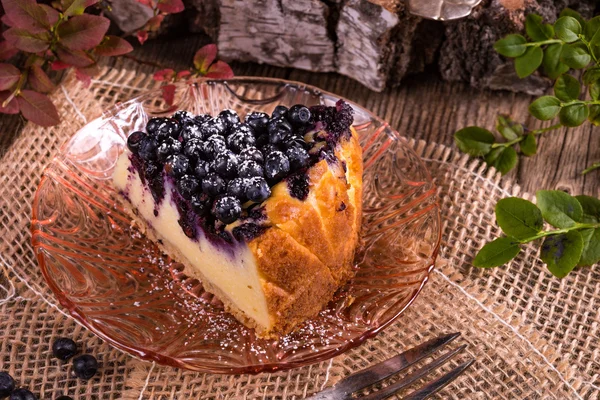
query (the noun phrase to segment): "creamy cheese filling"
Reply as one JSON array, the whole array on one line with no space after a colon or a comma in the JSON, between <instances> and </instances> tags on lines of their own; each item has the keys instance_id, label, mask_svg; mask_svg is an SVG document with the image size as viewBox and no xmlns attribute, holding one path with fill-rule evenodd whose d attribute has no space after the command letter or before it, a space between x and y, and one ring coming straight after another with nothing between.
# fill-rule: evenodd
<instances>
[{"instance_id":1,"label":"creamy cheese filling","mask_svg":"<svg viewBox=\"0 0 600 400\"><path fill-rule=\"evenodd\" d=\"M165 196L157 207L149 188L143 184L136 169L132 167L127 150L118 159L113 176L113 183L116 189L125 193L131 204L137 211L139 216L145 220L161 239L179 250L191 265L195 268L215 286L228 296L231 303L257 322L259 326L268 327L272 325L254 256L245 243L238 243L225 251L211 242L205 235L203 230L199 229L198 239L194 240L186 236L178 223L179 213L172 198L173 185L169 182L165 182Z\"/></svg>"}]
</instances>

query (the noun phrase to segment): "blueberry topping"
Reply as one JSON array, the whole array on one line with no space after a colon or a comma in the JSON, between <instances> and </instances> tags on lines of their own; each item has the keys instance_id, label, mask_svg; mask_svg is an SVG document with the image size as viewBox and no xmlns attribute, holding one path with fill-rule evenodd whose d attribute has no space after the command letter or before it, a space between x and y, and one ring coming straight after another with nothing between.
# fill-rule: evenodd
<instances>
[{"instance_id":1,"label":"blueberry topping","mask_svg":"<svg viewBox=\"0 0 600 400\"><path fill-rule=\"evenodd\" d=\"M183 147L183 154L190 160L195 162L200 158L203 152L204 146L203 142L199 138L194 138L187 141Z\"/></svg>"},{"instance_id":2,"label":"blueberry topping","mask_svg":"<svg viewBox=\"0 0 600 400\"><path fill-rule=\"evenodd\" d=\"M76 376L81 379L88 380L94 376L98 370L98 363L95 357L91 355L85 354L75 358L73 361L73 369Z\"/></svg>"},{"instance_id":3,"label":"blueberry topping","mask_svg":"<svg viewBox=\"0 0 600 400\"><path fill-rule=\"evenodd\" d=\"M265 164L265 175L267 179L272 182L275 182L285 177L289 173L290 169L290 164L289 160L286 155L279 151L273 151L266 157Z\"/></svg>"},{"instance_id":4,"label":"blueberry topping","mask_svg":"<svg viewBox=\"0 0 600 400\"><path fill-rule=\"evenodd\" d=\"M257 177L255 176L261 177L265 174L262 166L255 161L249 160L241 163L239 167L239 171L238 175L241 177Z\"/></svg>"},{"instance_id":5,"label":"blueberry topping","mask_svg":"<svg viewBox=\"0 0 600 400\"><path fill-rule=\"evenodd\" d=\"M138 148L138 153L139 157L146 161L151 160L155 160L157 155L156 154L157 145L155 140L153 138L146 136L140 142Z\"/></svg>"},{"instance_id":6,"label":"blueberry topping","mask_svg":"<svg viewBox=\"0 0 600 400\"><path fill-rule=\"evenodd\" d=\"M185 142L194 139L199 139L203 140L207 138L203 133L200 128L200 123L195 120L189 120L183 123L180 132L181 139Z\"/></svg>"},{"instance_id":7,"label":"blueberry topping","mask_svg":"<svg viewBox=\"0 0 600 400\"><path fill-rule=\"evenodd\" d=\"M226 132L226 128L224 124L220 119L216 118L212 118L205 122L200 126L200 130L204 138L205 137L210 137L214 135L219 135L223 136Z\"/></svg>"},{"instance_id":8,"label":"blueberry topping","mask_svg":"<svg viewBox=\"0 0 600 400\"><path fill-rule=\"evenodd\" d=\"M263 132L266 130L267 124L269 120L269 115L265 113L261 112L252 112L246 116L245 121L247 124L253 128L255 132Z\"/></svg>"},{"instance_id":9,"label":"blueberry topping","mask_svg":"<svg viewBox=\"0 0 600 400\"><path fill-rule=\"evenodd\" d=\"M9 400L38 400L38 397L34 395L31 391L28 390L23 388L21 388L14 390L10 395L10 396Z\"/></svg>"},{"instance_id":10,"label":"blueberry topping","mask_svg":"<svg viewBox=\"0 0 600 400\"><path fill-rule=\"evenodd\" d=\"M232 196L223 196L218 199L214 204L213 209L214 214L222 223L229 224L237 220L241 215L242 209L241 205L240 200Z\"/></svg>"},{"instance_id":11,"label":"blueberry topping","mask_svg":"<svg viewBox=\"0 0 600 400\"><path fill-rule=\"evenodd\" d=\"M224 178L230 179L236 177L238 174L238 157L234 153L229 150L226 150L216 155L214 162L213 163L213 168L215 172Z\"/></svg>"},{"instance_id":12,"label":"blueberry topping","mask_svg":"<svg viewBox=\"0 0 600 400\"><path fill-rule=\"evenodd\" d=\"M226 109L226 110L221 111L218 116L221 122L225 125L226 129L230 129L235 124L240 122L240 118L236 112L230 109Z\"/></svg>"},{"instance_id":13,"label":"blueberry topping","mask_svg":"<svg viewBox=\"0 0 600 400\"><path fill-rule=\"evenodd\" d=\"M226 145L225 140L222 136L214 135L207 139L204 143L202 151L202 155L206 160L211 161L220 153L226 150Z\"/></svg>"},{"instance_id":14,"label":"blueberry topping","mask_svg":"<svg viewBox=\"0 0 600 400\"><path fill-rule=\"evenodd\" d=\"M154 135L156 132L159 126L165 119L166 118L151 118L146 125L146 131L150 134Z\"/></svg>"},{"instance_id":15,"label":"blueberry topping","mask_svg":"<svg viewBox=\"0 0 600 400\"><path fill-rule=\"evenodd\" d=\"M170 137L178 137L180 129L180 124L176 120L172 119L163 118L155 131L154 135L158 141L163 141Z\"/></svg>"},{"instance_id":16,"label":"blueberry topping","mask_svg":"<svg viewBox=\"0 0 600 400\"><path fill-rule=\"evenodd\" d=\"M188 158L183 155L179 154L177 155L172 155L167 158L165 162L165 170L167 174L176 178L180 177L186 174L189 169L189 162Z\"/></svg>"},{"instance_id":17,"label":"blueberry topping","mask_svg":"<svg viewBox=\"0 0 600 400\"><path fill-rule=\"evenodd\" d=\"M181 143L176 139L170 137L158 145L158 147L156 151L157 155L157 159L162 162L164 162L168 156L178 154L181 152L182 147Z\"/></svg>"},{"instance_id":18,"label":"blueberry topping","mask_svg":"<svg viewBox=\"0 0 600 400\"><path fill-rule=\"evenodd\" d=\"M309 123L311 119L311 112L306 106L298 104L291 107L288 112L287 115L288 120L294 125L299 126L305 125Z\"/></svg>"},{"instance_id":19,"label":"blueberry topping","mask_svg":"<svg viewBox=\"0 0 600 400\"><path fill-rule=\"evenodd\" d=\"M269 143L276 144L284 142L287 137L292 134L292 125L284 118L281 117L270 120L267 126L269 137Z\"/></svg>"},{"instance_id":20,"label":"blueberry topping","mask_svg":"<svg viewBox=\"0 0 600 400\"><path fill-rule=\"evenodd\" d=\"M132 153L137 154L140 144L145 137L146 136L145 132L137 131L130 134L127 139L127 146Z\"/></svg>"},{"instance_id":21,"label":"blueberry topping","mask_svg":"<svg viewBox=\"0 0 600 400\"><path fill-rule=\"evenodd\" d=\"M55 357L61 360L65 361L71 358L77 354L77 346L75 342L71 339L67 338L60 338L53 342L52 351Z\"/></svg>"},{"instance_id":22,"label":"blueberry topping","mask_svg":"<svg viewBox=\"0 0 600 400\"><path fill-rule=\"evenodd\" d=\"M193 176L189 175L185 175L179 179L177 183L177 188L181 196L186 199L190 200L200 186L200 182Z\"/></svg>"},{"instance_id":23,"label":"blueberry topping","mask_svg":"<svg viewBox=\"0 0 600 400\"><path fill-rule=\"evenodd\" d=\"M159 164L155 162L149 161L145 163L144 169L144 173L147 178L150 179L158 176L162 170L162 165Z\"/></svg>"},{"instance_id":24,"label":"blueberry topping","mask_svg":"<svg viewBox=\"0 0 600 400\"><path fill-rule=\"evenodd\" d=\"M262 152L264 156L265 157L266 157L271 153L279 150L278 146L271 144L267 144L262 147Z\"/></svg>"},{"instance_id":25,"label":"blueberry topping","mask_svg":"<svg viewBox=\"0 0 600 400\"><path fill-rule=\"evenodd\" d=\"M206 114L202 114L195 116L194 119L199 125L201 125L206 122L210 120L212 118L210 115Z\"/></svg>"},{"instance_id":26,"label":"blueberry topping","mask_svg":"<svg viewBox=\"0 0 600 400\"><path fill-rule=\"evenodd\" d=\"M206 213L209 209L210 203L210 198L207 194L203 193L196 193L191 197L190 202L192 208L197 214L202 215Z\"/></svg>"},{"instance_id":27,"label":"blueberry topping","mask_svg":"<svg viewBox=\"0 0 600 400\"><path fill-rule=\"evenodd\" d=\"M240 161L254 161L260 164L264 163L264 158L262 152L256 148L254 147L247 147L240 152L239 157L238 157Z\"/></svg>"},{"instance_id":28,"label":"blueberry topping","mask_svg":"<svg viewBox=\"0 0 600 400\"><path fill-rule=\"evenodd\" d=\"M227 139L227 143L229 148L236 153L240 153L243 149L255 146L255 139L249 127L247 130L237 129L237 131L235 127L231 130L233 131Z\"/></svg>"},{"instance_id":29,"label":"blueberry topping","mask_svg":"<svg viewBox=\"0 0 600 400\"><path fill-rule=\"evenodd\" d=\"M271 195L271 191L268 184L264 178L258 177L250 178L249 185L247 192L247 198L252 201L258 203L263 201L267 199Z\"/></svg>"},{"instance_id":30,"label":"blueberry topping","mask_svg":"<svg viewBox=\"0 0 600 400\"><path fill-rule=\"evenodd\" d=\"M0 399L2 399L9 396L11 392L13 392L15 388L15 382L13 378L8 373L4 372L0 372Z\"/></svg>"},{"instance_id":31,"label":"blueberry topping","mask_svg":"<svg viewBox=\"0 0 600 400\"><path fill-rule=\"evenodd\" d=\"M300 147L294 147L289 147L285 154L289 160L291 169L296 170L307 167L310 161L310 157L308 153L304 148Z\"/></svg>"},{"instance_id":32,"label":"blueberry topping","mask_svg":"<svg viewBox=\"0 0 600 400\"><path fill-rule=\"evenodd\" d=\"M277 105L279 106L276 106L272 114L272 118L279 118L277 117L283 116L288 112L288 108L287 107L282 105Z\"/></svg>"},{"instance_id":33,"label":"blueberry topping","mask_svg":"<svg viewBox=\"0 0 600 400\"><path fill-rule=\"evenodd\" d=\"M184 122L192 120L195 116L193 114L187 111L183 110L179 110L173 114L171 118L174 119L180 123L184 123Z\"/></svg>"},{"instance_id":34,"label":"blueberry topping","mask_svg":"<svg viewBox=\"0 0 600 400\"><path fill-rule=\"evenodd\" d=\"M227 183L224 179L215 173L210 172L202 182L202 191L206 194L210 196L214 197L225 192Z\"/></svg>"},{"instance_id":35,"label":"blueberry topping","mask_svg":"<svg viewBox=\"0 0 600 400\"><path fill-rule=\"evenodd\" d=\"M237 198L244 202L247 198L247 192L249 188L250 184L250 180L246 178L237 178L230 180L227 186L227 194Z\"/></svg>"},{"instance_id":36,"label":"blueberry topping","mask_svg":"<svg viewBox=\"0 0 600 400\"><path fill-rule=\"evenodd\" d=\"M202 160L198 160L195 168L194 169L195 176L200 179L202 179L206 177L211 170L211 165L207 162Z\"/></svg>"}]
</instances>

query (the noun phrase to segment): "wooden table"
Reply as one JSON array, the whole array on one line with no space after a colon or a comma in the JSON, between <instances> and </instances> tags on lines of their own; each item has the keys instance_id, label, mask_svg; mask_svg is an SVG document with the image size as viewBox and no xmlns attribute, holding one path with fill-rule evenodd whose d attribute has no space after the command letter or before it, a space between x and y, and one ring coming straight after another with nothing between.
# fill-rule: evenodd
<instances>
[{"instance_id":1,"label":"wooden table","mask_svg":"<svg viewBox=\"0 0 600 400\"><path fill-rule=\"evenodd\" d=\"M404 136L453 146L453 134L457 129L474 124L490 129L494 127L497 113L506 113L533 128L543 126L528 114L527 108L532 99L530 96L505 92L478 91L462 83L443 82L434 73L426 73L406 78L401 88L389 89L382 93L373 92L353 80L336 74L314 73L300 70L252 64L232 63L235 75L269 76L304 82L343 96L369 109L387 121ZM529 158L522 157L518 167L508 175L521 184L524 190L530 192L540 189L561 189L573 194L584 194L600 197L600 169L581 177L580 172L594 162L600 161L600 127L594 127L587 123L581 127L550 132L541 138L537 156ZM148 64L140 64L129 59L113 59L108 62L116 67L138 68L142 72L154 72L158 68L154 64L181 70L190 68L194 52L208 41L203 35L150 41L135 50L132 56ZM5 127L14 122L16 117L3 115L0 119L0 155L8 149L18 132L7 132Z\"/></svg>"}]
</instances>

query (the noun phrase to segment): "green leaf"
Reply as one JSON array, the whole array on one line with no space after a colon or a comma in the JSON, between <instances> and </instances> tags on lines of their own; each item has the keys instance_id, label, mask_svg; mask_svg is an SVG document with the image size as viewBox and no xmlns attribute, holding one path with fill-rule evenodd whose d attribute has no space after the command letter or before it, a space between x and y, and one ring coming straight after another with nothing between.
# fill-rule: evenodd
<instances>
[{"instance_id":1,"label":"green leaf","mask_svg":"<svg viewBox=\"0 0 600 400\"><path fill-rule=\"evenodd\" d=\"M578 99L580 94L580 86L579 81L570 75L566 74L559 77L556 81L554 87L554 92L556 97L561 100L565 102Z\"/></svg>"},{"instance_id":2,"label":"green leaf","mask_svg":"<svg viewBox=\"0 0 600 400\"><path fill-rule=\"evenodd\" d=\"M520 143L520 149L523 154L527 156L531 156L536 154L537 150L537 142L535 136L532 134L528 134Z\"/></svg>"},{"instance_id":3,"label":"green leaf","mask_svg":"<svg viewBox=\"0 0 600 400\"><path fill-rule=\"evenodd\" d=\"M454 136L455 141L460 150L472 156L483 156L490 152L492 143L494 143L495 139L492 133L485 129L474 126L464 128L456 132Z\"/></svg>"},{"instance_id":4,"label":"green leaf","mask_svg":"<svg viewBox=\"0 0 600 400\"><path fill-rule=\"evenodd\" d=\"M569 16L565 16L558 19L555 24L554 27L557 37L565 42L570 43L577 41L579 39L578 35L582 32L582 27L580 23L574 18Z\"/></svg>"},{"instance_id":5,"label":"green leaf","mask_svg":"<svg viewBox=\"0 0 600 400\"><path fill-rule=\"evenodd\" d=\"M600 29L599 29L590 41L589 46L593 55L594 55L596 59L600 56Z\"/></svg>"},{"instance_id":6,"label":"green leaf","mask_svg":"<svg viewBox=\"0 0 600 400\"><path fill-rule=\"evenodd\" d=\"M497 160L500 155L504 151L504 147L496 147L498 148L493 148L489 153L485 155L484 159L486 163L487 164L491 166L492 166L495 161Z\"/></svg>"},{"instance_id":7,"label":"green leaf","mask_svg":"<svg viewBox=\"0 0 600 400\"><path fill-rule=\"evenodd\" d=\"M83 14L85 9L90 6L99 2L99 0L62 0L61 5L65 16L72 16L79 15Z\"/></svg>"},{"instance_id":8,"label":"green leaf","mask_svg":"<svg viewBox=\"0 0 600 400\"><path fill-rule=\"evenodd\" d=\"M592 59L586 48L581 46L578 44L568 44L563 46L560 58L561 62L572 68L576 69L580 69L584 68L589 64Z\"/></svg>"},{"instance_id":9,"label":"green leaf","mask_svg":"<svg viewBox=\"0 0 600 400\"><path fill-rule=\"evenodd\" d=\"M595 67L587 69L586 70L583 75L583 81L585 85L588 85L596 81L600 80L600 67Z\"/></svg>"},{"instance_id":10,"label":"green leaf","mask_svg":"<svg viewBox=\"0 0 600 400\"><path fill-rule=\"evenodd\" d=\"M534 101L529 107L529 111L534 117L543 121L552 119L558 114L561 108L561 103L559 99L553 96L542 96Z\"/></svg>"},{"instance_id":11,"label":"green leaf","mask_svg":"<svg viewBox=\"0 0 600 400\"><path fill-rule=\"evenodd\" d=\"M589 114L589 110L586 104L573 104L562 108L559 113L559 119L562 125L569 127L576 127L580 125L588 118Z\"/></svg>"},{"instance_id":12,"label":"green leaf","mask_svg":"<svg viewBox=\"0 0 600 400\"><path fill-rule=\"evenodd\" d=\"M583 216L581 222L588 223L596 223L600 222L600 200L596 198L589 196L584 195L580 195L575 197L582 207L583 211Z\"/></svg>"},{"instance_id":13,"label":"green leaf","mask_svg":"<svg viewBox=\"0 0 600 400\"><path fill-rule=\"evenodd\" d=\"M524 239L535 236L542 230L544 221L540 209L532 203L523 199L515 197L501 199L497 204L495 208L496 218L498 224L506 235L519 239Z\"/></svg>"},{"instance_id":14,"label":"green leaf","mask_svg":"<svg viewBox=\"0 0 600 400\"><path fill-rule=\"evenodd\" d=\"M557 228L568 228L573 227L576 223L581 221L583 215L583 211L582 207L577 199L564 192L556 190L540 190L536 192L537 205L541 211L544 218L548 223Z\"/></svg>"},{"instance_id":15,"label":"green leaf","mask_svg":"<svg viewBox=\"0 0 600 400\"><path fill-rule=\"evenodd\" d=\"M520 56L515 59L515 69L518 76L522 79L530 75L534 72L541 66L543 58L543 50L539 47L529 47L524 54Z\"/></svg>"},{"instance_id":16,"label":"green leaf","mask_svg":"<svg viewBox=\"0 0 600 400\"><path fill-rule=\"evenodd\" d=\"M584 19L579 12L569 8L564 8L561 12L559 16L562 17L568 16L576 19L579 23L581 27L585 27L586 23Z\"/></svg>"},{"instance_id":17,"label":"green leaf","mask_svg":"<svg viewBox=\"0 0 600 400\"><path fill-rule=\"evenodd\" d=\"M497 169L503 176L507 173L517 165L518 159L516 151L511 147L504 147L498 154L494 154L493 161L487 161L492 159L492 157L488 158L486 156L486 163L491 166Z\"/></svg>"},{"instance_id":18,"label":"green leaf","mask_svg":"<svg viewBox=\"0 0 600 400\"><path fill-rule=\"evenodd\" d=\"M540 258L546 263L548 268L553 275L559 278L563 278L576 266L580 259L583 251L583 239L581 234L577 231L571 231L566 233L550 236L545 239L542 245L540 253Z\"/></svg>"},{"instance_id":19,"label":"green leaf","mask_svg":"<svg viewBox=\"0 0 600 400\"><path fill-rule=\"evenodd\" d=\"M527 49L525 45L528 41L522 35L516 34L511 34L502 39L498 40L494 45L494 49L500 54L506 57L512 57L510 58L518 57L524 54Z\"/></svg>"},{"instance_id":20,"label":"green leaf","mask_svg":"<svg viewBox=\"0 0 600 400\"><path fill-rule=\"evenodd\" d=\"M527 14L526 21L525 25L527 34L532 40L537 41L542 41L550 39L554 36L554 30L552 26L548 24L544 24L541 16L536 14Z\"/></svg>"},{"instance_id":21,"label":"green leaf","mask_svg":"<svg viewBox=\"0 0 600 400\"><path fill-rule=\"evenodd\" d=\"M518 255L520 251L519 242L513 238L505 237L501 237L485 245L478 253L473 261L473 266L484 268L489 268L503 265Z\"/></svg>"},{"instance_id":22,"label":"green leaf","mask_svg":"<svg viewBox=\"0 0 600 400\"><path fill-rule=\"evenodd\" d=\"M515 139L524 134L524 130L522 124L512 121L508 116L498 115L496 128L501 134L504 138L510 141Z\"/></svg>"},{"instance_id":23,"label":"green leaf","mask_svg":"<svg viewBox=\"0 0 600 400\"><path fill-rule=\"evenodd\" d=\"M592 100L598 100L600 97L600 80L598 81L592 82L589 86L589 93Z\"/></svg>"},{"instance_id":24,"label":"green leaf","mask_svg":"<svg viewBox=\"0 0 600 400\"><path fill-rule=\"evenodd\" d=\"M584 32L584 36L587 41L591 41L594 36L600 29L600 16L597 16L593 18L586 22L583 32Z\"/></svg>"},{"instance_id":25,"label":"green leaf","mask_svg":"<svg viewBox=\"0 0 600 400\"><path fill-rule=\"evenodd\" d=\"M584 229L579 231L582 236L583 240L583 249L581 257L577 265L580 266L590 266L600 262L600 227L595 229Z\"/></svg>"},{"instance_id":26,"label":"green leaf","mask_svg":"<svg viewBox=\"0 0 600 400\"><path fill-rule=\"evenodd\" d=\"M600 105L590 105L589 108L589 114L588 119L592 124L596 126L600 126Z\"/></svg>"},{"instance_id":27,"label":"green leaf","mask_svg":"<svg viewBox=\"0 0 600 400\"><path fill-rule=\"evenodd\" d=\"M568 66L560 61L560 56L562 51L563 45L560 43L550 44L545 50L542 65L545 76L546 75L552 79L557 79L561 74L565 73L569 70Z\"/></svg>"}]
</instances>

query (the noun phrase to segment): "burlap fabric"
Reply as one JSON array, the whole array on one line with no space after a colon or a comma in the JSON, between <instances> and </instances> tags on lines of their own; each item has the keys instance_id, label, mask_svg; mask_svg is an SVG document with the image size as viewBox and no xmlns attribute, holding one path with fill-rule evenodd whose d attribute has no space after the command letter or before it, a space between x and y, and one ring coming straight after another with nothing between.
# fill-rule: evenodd
<instances>
[{"instance_id":1,"label":"burlap fabric","mask_svg":"<svg viewBox=\"0 0 600 400\"><path fill-rule=\"evenodd\" d=\"M86 89L69 77L54 95L63 121L59 126L43 129L29 123L0 163L0 330L3 336L0 346L0 369L11 373L22 386L28 387L43 399L52 399L64 393L79 398L106 399L299 399L331 385L346 375L391 356L406 348L442 333L460 331L464 335L458 342L469 344L468 352L477 360L473 368L441 393L438 398L471 399L600 399L600 267L581 269L562 280L555 279L547 272L531 246L506 268L480 271L469 266L472 258L481 245L500 233L494 222L493 208L497 200L510 195L527 196L512 182L504 180L481 164L441 145L410 142L430 170L439 188L444 221L443 243L440 264L417 300L400 319L377 337L343 355L319 364L280 373L234 376L195 373L142 362L109 346L64 314L43 282L31 247L29 226L32 199L43 169L62 143L86 122L117 101L126 99L156 85L148 76L131 71L107 69ZM101 374L87 383L73 378L68 363L63 365L50 356L49 345L58 336L72 337L82 344L83 349L96 355L102 365Z\"/></svg>"}]
</instances>

